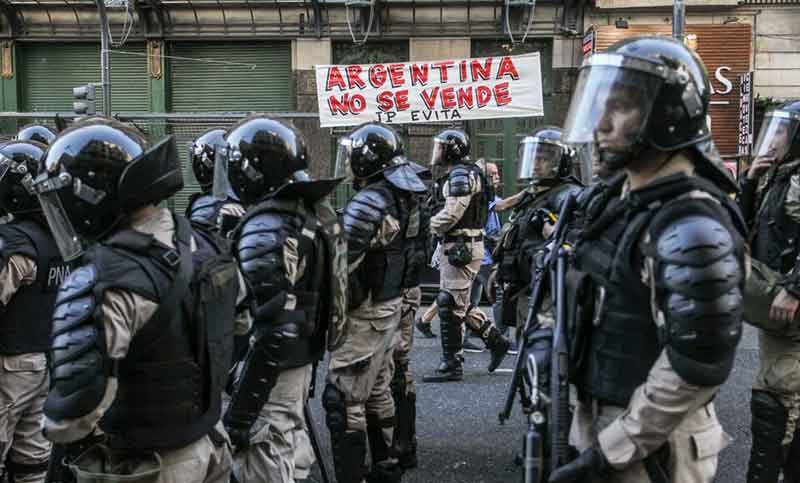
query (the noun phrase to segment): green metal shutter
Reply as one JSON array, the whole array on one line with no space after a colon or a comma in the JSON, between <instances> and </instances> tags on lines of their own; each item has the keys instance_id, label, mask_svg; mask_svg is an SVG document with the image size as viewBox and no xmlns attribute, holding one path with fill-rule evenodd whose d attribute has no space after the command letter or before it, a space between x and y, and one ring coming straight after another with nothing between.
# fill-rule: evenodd
<instances>
[{"instance_id":1,"label":"green metal shutter","mask_svg":"<svg viewBox=\"0 0 800 483\"><path fill-rule=\"evenodd\" d=\"M291 44L287 42L227 42L223 43L185 42L170 44L169 60L171 111L176 112L254 111L276 112L293 110L294 104L291 64ZM173 198L176 212L183 213L191 195L199 190L187 160L185 146L205 130L215 126L209 122L173 123L172 132L176 136L180 150L184 173L185 188Z\"/></svg>"},{"instance_id":2,"label":"green metal shutter","mask_svg":"<svg viewBox=\"0 0 800 483\"><path fill-rule=\"evenodd\" d=\"M22 75L21 90L22 100L21 105L23 111L72 111L72 88L89 83L101 83L100 64L100 45L92 43L32 43L22 45L20 70ZM135 55L112 52L110 56L112 93L112 111L149 111L149 88L146 52L143 44L127 44L119 50L136 54ZM97 92L97 109L102 107L102 90L98 85Z\"/></svg>"}]
</instances>

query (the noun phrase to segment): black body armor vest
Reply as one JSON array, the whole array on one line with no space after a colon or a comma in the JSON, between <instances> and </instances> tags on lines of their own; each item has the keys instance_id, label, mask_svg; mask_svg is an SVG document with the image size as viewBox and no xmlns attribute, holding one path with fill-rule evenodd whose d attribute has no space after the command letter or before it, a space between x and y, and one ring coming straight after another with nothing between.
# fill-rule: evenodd
<instances>
[{"instance_id":1,"label":"black body armor vest","mask_svg":"<svg viewBox=\"0 0 800 483\"><path fill-rule=\"evenodd\" d=\"M800 173L800 164L797 168L778 173L768 187L767 198L759 209L756 220L756 230L751 244L753 257L775 270L786 275L795 266L800 249L800 225L786 215L785 202L791 183L792 175Z\"/></svg>"},{"instance_id":2,"label":"black body armor vest","mask_svg":"<svg viewBox=\"0 0 800 483\"><path fill-rule=\"evenodd\" d=\"M480 168L473 164L459 164L451 170L449 177L449 182L451 182L455 176L469 176L473 174L480 180L481 186L481 191L477 194L473 194L471 198L470 203L461 218L449 231L461 229L484 229L488 215L488 207L490 200L490 188L486 177Z\"/></svg>"},{"instance_id":3,"label":"black body armor vest","mask_svg":"<svg viewBox=\"0 0 800 483\"><path fill-rule=\"evenodd\" d=\"M15 355L27 353L41 353L49 351L51 344L53 308L60 283L68 277L71 265L63 260L52 236L47 229L32 220L25 219L0 225L0 258L4 266L12 255L21 255L36 261L36 280L30 285L23 286L15 293L7 306L0 305L0 355Z\"/></svg>"}]
</instances>

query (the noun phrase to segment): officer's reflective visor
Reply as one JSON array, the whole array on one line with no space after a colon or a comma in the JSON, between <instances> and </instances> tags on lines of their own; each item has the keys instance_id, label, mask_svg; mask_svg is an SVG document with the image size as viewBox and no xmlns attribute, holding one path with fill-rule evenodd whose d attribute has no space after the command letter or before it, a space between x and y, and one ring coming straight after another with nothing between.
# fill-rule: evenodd
<instances>
[{"instance_id":1,"label":"officer's reflective visor","mask_svg":"<svg viewBox=\"0 0 800 483\"><path fill-rule=\"evenodd\" d=\"M216 159L214 165L214 176L212 192L213 196L220 200L227 200L235 196L230 181L229 174L229 160L227 148L219 147L216 151Z\"/></svg>"},{"instance_id":2,"label":"officer's reflective visor","mask_svg":"<svg viewBox=\"0 0 800 483\"><path fill-rule=\"evenodd\" d=\"M347 181L351 181L353 178L353 174L351 166L352 150L352 139L348 137L343 137L339 139L335 169L334 178L343 178Z\"/></svg>"},{"instance_id":3,"label":"officer's reflective visor","mask_svg":"<svg viewBox=\"0 0 800 483\"><path fill-rule=\"evenodd\" d=\"M778 162L783 161L789 152L797 134L800 123L800 114L783 111L772 111L766 115L761 127L758 139L753 151L753 159L764 158L768 158Z\"/></svg>"},{"instance_id":4,"label":"officer's reflective visor","mask_svg":"<svg viewBox=\"0 0 800 483\"><path fill-rule=\"evenodd\" d=\"M573 175L585 185L589 185L595 175L599 175L601 170L600 161L594 143L586 143L573 146L574 152L572 171Z\"/></svg>"},{"instance_id":5,"label":"officer's reflective visor","mask_svg":"<svg viewBox=\"0 0 800 483\"><path fill-rule=\"evenodd\" d=\"M551 140L528 136L522 140L519 147L518 160L518 170L517 174L518 180L529 181L535 182L540 180L557 178L560 161L566 153L564 146Z\"/></svg>"},{"instance_id":6,"label":"officer's reflective visor","mask_svg":"<svg viewBox=\"0 0 800 483\"><path fill-rule=\"evenodd\" d=\"M83 252L83 248L77 233L72 224L62 204L57 190L53 190L47 191L37 190L40 204L61 255L65 261L70 261L80 257Z\"/></svg>"},{"instance_id":7,"label":"officer's reflective visor","mask_svg":"<svg viewBox=\"0 0 800 483\"><path fill-rule=\"evenodd\" d=\"M637 141L644 134L651 109L659 89L663 82L661 78L648 72L619 65L585 65L580 72L577 85L568 113L564 131L563 141L567 144L597 143L600 149L625 149Z\"/></svg>"},{"instance_id":8,"label":"officer's reflective visor","mask_svg":"<svg viewBox=\"0 0 800 483\"><path fill-rule=\"evenodd\" d=\"M447 142L441 139L434 137L433 142L432 153L431 157L430 166L436 166L444 164L446 147Z\"/></svg>"}]
</instances>

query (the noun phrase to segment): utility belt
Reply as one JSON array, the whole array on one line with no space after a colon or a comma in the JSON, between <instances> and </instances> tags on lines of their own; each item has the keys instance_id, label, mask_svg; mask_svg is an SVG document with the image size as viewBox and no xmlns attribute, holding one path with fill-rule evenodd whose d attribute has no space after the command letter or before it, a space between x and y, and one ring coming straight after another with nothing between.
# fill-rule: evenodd
<instances>
[{"instance_id":1,"label":"utility belt","mask_svg":"<svg viewBox=\"0 0 800 483\"><path fill-rule=\"evenodd\" d=\"M469 242L479 242L483 241L483 235L472 236L454 235L446 235L444 238L444 243Z\"/></svg>"}]
</instances>

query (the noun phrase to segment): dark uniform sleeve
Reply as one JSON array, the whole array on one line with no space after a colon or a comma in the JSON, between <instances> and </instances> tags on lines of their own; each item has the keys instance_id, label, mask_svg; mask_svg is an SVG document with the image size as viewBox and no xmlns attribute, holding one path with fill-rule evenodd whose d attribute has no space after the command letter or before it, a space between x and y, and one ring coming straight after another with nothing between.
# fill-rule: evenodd
<instances>
[{"instance_id":1,"label":"dark uniform sleeve","mask_svg":"<svg viewBox=\"0 0 800 483\"><path fill-rule=\"evenodd\" d=\"M731 371L738 342L741 336L742 288L745 271L742 239L734 229L711 210L705 209L691 210L691 204L713 203L689 201L681 214L661 217L651 225L650 240L645 242L645 272L650 280L656 322L661 332L664 349L649 373L647 381L635 391L626 411L598 435L605 456L614 467L624 467L634 461L641 460L659 449L684 418L710 402Z\"/></svg>"}]
</instances>

